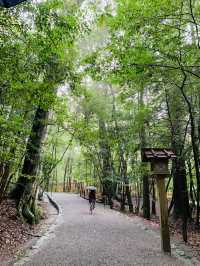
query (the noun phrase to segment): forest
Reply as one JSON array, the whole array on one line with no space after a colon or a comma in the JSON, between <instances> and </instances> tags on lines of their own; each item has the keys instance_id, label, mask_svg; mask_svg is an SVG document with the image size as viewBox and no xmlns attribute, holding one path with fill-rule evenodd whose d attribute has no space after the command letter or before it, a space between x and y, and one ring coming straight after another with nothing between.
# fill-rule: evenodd
<instances>
[{"instance_id":1,"label":"forest","mask_svg":"<svg viewBox=\"0 0 200 266\"><path fill-rule=\"evenodd\" d=\"M69 192L76 192L83 195L86 186L93 185L97 187L99 201L104 197L111 209L119 206L120 211L133 213L150 220L157 215L157 193L156 182L148 163L142 161L142 152L144 148L154 148L171 149L177 157L169 162L170 172L165 181L168 203L168 212L171 223L180 221L183 239L187 243L187 231L188 225L198 235L200 227L200 65L200 2L196 0L114 0L102 1L58 0L38 1L27 1L9 9L0 8L0 166L0 206L8 199L15 200L17 213L23 221L33 225L39 222L41 213L38 207L38 197L46 191Z\"/></svg>"}]
</instances>

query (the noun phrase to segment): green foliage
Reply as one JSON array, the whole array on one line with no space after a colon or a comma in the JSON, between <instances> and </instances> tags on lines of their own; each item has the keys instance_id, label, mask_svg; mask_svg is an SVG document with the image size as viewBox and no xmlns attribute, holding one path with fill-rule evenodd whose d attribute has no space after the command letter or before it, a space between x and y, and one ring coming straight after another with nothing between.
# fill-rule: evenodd
<instances>
[{"instance_id":1,"label":"green foliage","mask_svg":"<svg viewBox=\"0 0 200 266\"><path fill-rule=\"evenodd\" d=\"M178 152L178 158L191 159L194 164L191 148L191 113L194 118L195 141L198 147L200 141L199 124L200 119L199 68L199 24L200 6L198 2L181 1L159 0L118 0L114 3L102 8L99 1L84 3L78 11L73 1L50 0L40 3L30 4L15 10L1 10L0 26L2 33L0 37L0 72L0 163L11 163L14 172L18 171L23 160L23 155L30 132L35 111L38 106L50 112L50 116L46 139L42 151L42 179L49 183L49 178L62 180L66 169L67 175L80 181L97 184L109 181L114 186L123 182L140 183L142 175L150 172L141 162L141 147L175 147ZM91 11L91 17L85 19Z\"/></svg>"},{"instance_id":2,"label":"green foliage","mask_svg":"<svg viewBox=\"0 0 200 266\"><path fill-rule=\"evenodd\" d=\"M67 82L73 84L75 75L74 72L74 65L76 53L74 43L79 29L76 14L77 7L73 4L65 5L59 0L52 0L41 3L29 4L16 9L7 10L1 9L0 29L2 33L0 39L0 51L1 55L0 66L1 73L0 82L0 164L2 168L8 163L10 168L10 173L20 173L20 167L23 161L26 145L31 129L35 111L39 107L48 110L52 110L57 102L57 88Z\"/></svg>"}]
</instances>

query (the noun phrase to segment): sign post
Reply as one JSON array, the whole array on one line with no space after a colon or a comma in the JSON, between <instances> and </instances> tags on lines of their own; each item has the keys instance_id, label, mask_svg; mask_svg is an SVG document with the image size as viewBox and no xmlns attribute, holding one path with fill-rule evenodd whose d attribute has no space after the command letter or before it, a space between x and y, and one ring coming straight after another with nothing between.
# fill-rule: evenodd
<instances>
[{"instance_id":1,"label":"sign post","mask_svg":"<svg viewBox=\"0 0 200 266\"><path fill-rule=\"evenodd\" d=\"M160 221L161 239L161 246L163 251L169 253L171 253L170 239L168 221L168 209L166 193L165 188L165 182L164 178L157 177L156 179L158 194L159 198L160 216Z\"/></svg>"},{"instance_id":2,"label":"sign post","mask_svg":"<svg viewBox=\"0 0 200 266\"><path fill-rule=\"evenodd\" d=\"M165 178L169 175L168 164L168 160L176 157L174 153L171 150L167 149L154 149L148 148L150 149L143 149L143 153L142 151L143 156L142 160L145 162L151 162L151 168L153 175L156 179L157 188L159 200L160 214L160 219L161 239L161 243L162 251L166 253L171 254L170 238L168 222L168 210L167 197L165 187Z\"/></svg>"}]
</instances>

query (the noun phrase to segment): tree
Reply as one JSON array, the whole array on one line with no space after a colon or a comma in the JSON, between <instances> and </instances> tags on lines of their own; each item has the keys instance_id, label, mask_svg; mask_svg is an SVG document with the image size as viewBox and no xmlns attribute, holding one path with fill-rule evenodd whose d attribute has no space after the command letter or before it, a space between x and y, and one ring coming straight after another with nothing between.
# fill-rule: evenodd
<instances>
[{"instance_id":1,"label":"tree","mask_svg":"<svg viewBox=\"0 0 200 266\"><path fill-rule=\"evenodd\" d=\"M14 43L18 49L19 58L21 61L17 61L20 70L12 80L19 86L13 91L18 95L21 82L25 85L22 90L27 92L23 98L23 107L28 106L31 117L26 133L25 138L29 135L28 141L22 146L24 154L24 160L22 157L20 162L22 169L18 179L16 187L11 194L17 200L19 212L31 222L37 221L35 206L35 195L38 170L40 163L40 156L42 148L42 141L46 130L48 113L53 107L56 101L56 92L59 85L66 81L72 82L73 78L73 62L70 60L74 57L73 46L77 25L76 18L74 14L74 7L69 7L68 11L62 9L63 5L61 1L50 1L52 2L38 4L29 7L27 11L31 18L32 25L25 35L24 43L20 44ZM10 110L10 92L1 96L4 102L8 94L7 109ZM11 110L18 114L18 110L14 109L19 106L14 103ZM27 62L28 68L22 68L24 61ZM8 184L2 180L1 185L7 186ZM12 156L14 156L16 151L12 149ZM19 74L19 81L15 81ZM19 129L18 135L21 137L21 133ZM21 123L27 122L24 118ZM24 88L29 85L29 90ZM26 83L22 80L26 77ZM11 86L10 90L12 93L13 89ZM10 175L7 176L8 182ZM13 68L17 66L10 65ZM22 25L26 22L22 21ZM10 66L8 65L7 72Z\"/></svg>"}]
</instances>

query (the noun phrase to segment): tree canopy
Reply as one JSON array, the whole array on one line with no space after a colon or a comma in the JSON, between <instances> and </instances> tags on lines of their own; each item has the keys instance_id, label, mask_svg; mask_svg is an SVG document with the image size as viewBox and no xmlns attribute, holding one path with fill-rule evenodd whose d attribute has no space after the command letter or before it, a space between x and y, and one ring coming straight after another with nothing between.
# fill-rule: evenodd
<instances>
[{"instance_id":1,"label":"tree canopy","mask_svg":"<svg viewBox=\"0 0 200 266\"><path fill-rule=\"evenodd\" d=\"M171 202L169 209L174 218L193 219L199 226L200 206L200 94L199 86L200 72L199 58L200 40L199 32L200 2L193 0L184 1L154 0L136 0L96 1L51 0L26 2L13 9L0 9L0 44L1 61L0 65L0 201L8 194L16 199L19 212L25 219L32 223L37 222L37 191L39 187L44 190L59 189L59 183L64 191L71 190L73 181L81 189L87 185L96 185L101 193L106 196L112 209L115 200L120 202L121 210L125 210L127 202L130 212L140 212L143 206L143 217L150 219L151 213L155 214L155 183L149 165L141 161L141 152L143 148L171 148L177 157L170 165L171 173L166 186Z\"/></svg>"}]
</instances>

